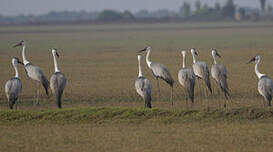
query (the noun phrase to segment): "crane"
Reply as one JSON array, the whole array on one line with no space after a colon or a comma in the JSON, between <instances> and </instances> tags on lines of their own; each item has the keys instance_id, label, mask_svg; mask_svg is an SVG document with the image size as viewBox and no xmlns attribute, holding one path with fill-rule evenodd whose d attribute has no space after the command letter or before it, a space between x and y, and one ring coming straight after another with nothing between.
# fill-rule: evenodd
<instances>
[{"instance_id":1,"label":"crane","mask_svg":"<svg viewBox=\"0 0 273 152\"><path fill-rule=\"evenodd\" d=\"M138 77L135 81L135 88L137 93L144 99L145 107L150 108L152 108L151 102L152 98L151 99L152 87L151 82L146 78L143 76L142 69L142 56L140 55L136 56L138 57L138 61L139 71Z\"/></svg>"},{"instance_id":2,"label":"crane","mask_svg":"<svg viewBox=\"0 0 273 152\"><path fill-rule=\"evenodd\" d=\"M52 92L55 96L57 101L58 108L62 108L62 100L61 102L63 92L65 88L66 84L66 78L63 73L60 72L57 61L57 56L59 59L59 53L58 55L57 49L53 48L52 51L53 58L55 70L54 74L51 76L50 81L50 87L52 91Z\"/></svg>"},{"instance_id":3,"label":"crane","mask_svg":"<svg viewBox=\"0 0 273 152\"><path fill-rule=\"evenodd\" d=\"M181 53L182 53L183 60L182 69L179 70L178 74L178 78L179 82L183 87L186 91L191 100L193 106L194 102L194 96L195 80L195 75L192 68L188 67L186 67L186 60L185 55L186 57L186 51L182 51Z\"/></svg>"},{"instance_id":4,"label":"crane","mask_svg":"<svg viewBox=\"0 0 273 152\"><path fill-rule=\"evenodd\" d=\"M166 67L162 64L150 61L150 55L151 47L145 47L145 48L139 51L139 53L144 51L147 52L146 57L146 62L148 66L151 70L153 74L154 77L156 78L158 91L158 95L160 96L160 92L159 83L158 79L162 79L163 80L167 83L168 83L171 88L171 101L172 105L174 105L173 100L173 89L174 81L170 73Z\"/></svg>"},{"instance_id":5,"label":"crane","mask_svg":"<svg viewBox=\"0 0 273 152\"><path fill-rule=\"evenodd\" d=\"M254 62L256 63L255 66L255 72L259 80L258 83L258 92L263 96L265 101L267 102L268 106L271 106L272 95L273 89L273 82L271 78L265 74L260 73L258 69L258 66L260 62L261 58L259 55L257 55L251 59L248 63Z\"/></svg>"},{"instance_id":6,"label":"crane","mask_svg":"<svg viewBox=\"0 0 273 152\"><path fill-rule=\"evenodd\" d=\"M15 76L8 80L5 85L5 91L8 101L10 110L11 108L12 110L15 103L22 91L22 83L19 77L18 66L18 64L23 64L17 57L13 57L15 58L12 58L12 64L15 70Z\"/></svg>"},{"instance_id":7,"label":"crane","mask_svg":"<svg viewBox=\"0 0 273 152\"><path fill-rule=\"evenodd\" d=\"M23 40L18 43L19 44L14 45L14 47L21 46L23 47L22 54L23 62L27 76L31 79L36 83L36 104L39 104L40 88L40 84L42 84L45 90L47 96L49 95L48 92L49 82L46 77L42 71L39 67L34 65L30 62L27 60L26 55L26 44L24 40Z\"/></svg>"}]
</instances>

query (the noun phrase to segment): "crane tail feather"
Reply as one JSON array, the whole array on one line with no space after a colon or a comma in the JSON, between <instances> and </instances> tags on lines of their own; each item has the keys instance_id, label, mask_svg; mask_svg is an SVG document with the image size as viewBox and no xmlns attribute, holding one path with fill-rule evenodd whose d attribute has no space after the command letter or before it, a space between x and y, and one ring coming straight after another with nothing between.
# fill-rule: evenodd
<instances>
[{"instance_id":1,"label":"crane tail feather","mask_svg":"<svg viewBox=\"0 0 273 152\"><path fill-rule=\"evenodd\" d=\"M144 97L145 107L150 108L152 108L151 101L152 99L150 94L145 88L144 93Z\"/></svg>"},{"instance_id":2,"label":"crane tail feather","mask_svg":"<svg viewBox=\"0 0 273 152\"><path fill-rule=\"evenodd\" d=\"M15 94L13 93L12 93L9 98L9 108L12 109L13 109L13 105L15 104L16 100L17 99Z\"/></svg>"},{"instance_id":3,"label":"crane tail feather","mask_svg":"<svg viewBox=\"0 0 273 152\"><path fill-rule=\"evenodd\" d=\"M49 96L48 87L49 89L49 82L45 76L42 76L42 84L45 90L47 96Z\"/></svg>"}]
</instances>

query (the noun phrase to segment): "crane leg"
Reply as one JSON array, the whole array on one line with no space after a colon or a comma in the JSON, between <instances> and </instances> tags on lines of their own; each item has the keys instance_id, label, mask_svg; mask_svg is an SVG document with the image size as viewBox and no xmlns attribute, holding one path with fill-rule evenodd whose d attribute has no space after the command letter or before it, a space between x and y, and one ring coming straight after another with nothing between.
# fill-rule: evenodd
<instances>
[{"instance_id":1,"label":"crane leg","mask_svg":"<svg viewBox=\"0 0 273 152\"><path fill-rule=\"evenodd\" d=\"M189 107L188 104L188 96L187 91L184 87L183 89L184 95L186 102L186 107L188 108Z\"/></svg>"},{"instance_id":2,"label":"crane leg","mask_svg":"<svg viewBox=\"0 0 273 152\"><path fill-rule=\"evenodd\" d=\"M160 89L159 82L158 78L156 78L158 91L158 101L160 98Z\"/></svg>"},{"instance_id":3,"label":"crane leg","mask_svg":"<svg viewBox=\"0 0 273 152\"><path fill-rule=\"evenodd\" d=\"M199 91L199 99L201 104L202 104L202 100L201 102L202 98L202 94L201 89L200 79L198 77L197 80Z\"/></svg>"},{"instance_id":4,"label":"crane leg","mask_svg":"<svg viewBox=\"0 0 273 152\"><path fill-rule=\"evenodd\" d=\"M220 95L219 86L216 80L215 79L215 84L217 92L216 99L218 102L218 106L221 107L221 103L219 99L218 98Z\"/></svg>"},{"instance_id":5,"label":"crane leg","mask_svg":"<svg viewBox=\"0 0 273 152\"><path fill-rule=\"evenodd\" d=\"M174 106L173 97L173 87L171 85L171 100L172 106Z\"/></svg>"},{"instance_id":6,"label":"crane leg","mask_svg":"<svg viewBox=\"0 0 273 152\"><path fill-rule=\"evenodd\" d=\"M17 106L18 106L20 99L19 101L20 97L18 95L17 103L16 101L15 106L17 111Z\"/></svg>"},{"instance_id":7,"label":"crane leg","mask_svg":"<svg viewBox=\"0 0 273 152\"><path fill-rule=\"evenodd\" d=\"M34 105L39 105L39 101L40 91L40 83L38 82L36 82L36 104Z\"/></svg>"}]
</instances>

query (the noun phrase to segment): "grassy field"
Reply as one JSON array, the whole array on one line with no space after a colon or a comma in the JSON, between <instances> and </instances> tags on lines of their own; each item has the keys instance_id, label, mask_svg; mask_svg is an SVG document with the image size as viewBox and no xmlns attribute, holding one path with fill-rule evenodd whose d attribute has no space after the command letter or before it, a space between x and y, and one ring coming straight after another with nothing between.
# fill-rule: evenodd
<instances>
[{"instance_id":1,"label":"grassy field","mask_svg":"<svg viewBox=\"0 0 273 152\"><path fill-rule=\"evenodd\" d=\"M196 48L199 53L198 59L212 65L211 49L215 47L222 56L220 62L226 64L228 71L228 80L231 91L232 104L229 105L229 110L240 109L261 109L263 98L258 94L257 87L258 80L254 72L254 65L245 63L251 58L257 54L261 55L262 59L260 66L260 71L272 77L273 71L269 67L273 66L271 57L273 54L272 50L273 23L196 23L194 24L130 24L120 25L116 24L102 25L28 26L20 26L0 27L0 54L1 64L0 69L1 73L0 82L0 110L8 114L13 113L7 110L7 103L4 92L4 84L14 73L11 63L11 58L15 56L21 57L21 48L11 48L15 43L23 39L27 45L27 58L34 64L40 66L49 80L54 71L51 48L58 48L60 56L59 65L61 70L66 76L68 80L64 95L64 108L70 108L79 109L87 107L102 108L118 107L129 109L142 108L144 105L141 98L135 93L134 82L138 74L137 63L137 51L147 46L151 46L151 60L166 65L175 79L174 95L175 107L171 107L169 100L170 90L167 84L161 80L160 84L162 92L161 99L157 98L156 82L144 62L144 75L151 80L153 87L153 98L152 103L153 107L169 111L189 110L186 105L184 93L177 80L177 73L182 63L180 51L184 49L188 50L192 47ZM7 122L0 118L0 151L74 151L80 149L87 151L178 151L184 150L191 151L269 151L272 146L272 117L260 120L254 119L233 120L231 117L226 120L212 119L208 121L172 121L168 124L163 121L158 121L162 116L152 120L138 121L112 122L110 118L107 122L101 121L62 123L51 121L42 122L38 121L34 122L27 120L16 123ZM23 90L18 108L20 112L31 111L39 113L47 109L53 118L58 111L53 97L46 99L42 89L43 97L40 106L33 107L32 103L35 89L33 82L27 79L23 68L21 66L20 75L23 85ZM196 104L191 110L201 111L208 108L223 111L224 96L216 94L216 84L212 81L214 94L208 97L200 96L198 87L196 87ZM187 65L192 66L192 57L188 51L187 58ZM262 111L271 111L271 108L262 108Z\"/></svg>"}]
</instances>

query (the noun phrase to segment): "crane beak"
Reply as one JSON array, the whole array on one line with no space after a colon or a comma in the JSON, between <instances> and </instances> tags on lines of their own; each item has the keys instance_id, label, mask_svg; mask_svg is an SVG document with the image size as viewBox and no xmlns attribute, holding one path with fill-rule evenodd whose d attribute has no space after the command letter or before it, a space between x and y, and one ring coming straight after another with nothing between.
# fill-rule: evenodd
<instances>
[{"instance_id":1,"label":"crane beak","mask_svg":"<svg viewBox=\"0 0 273 152\"><path fill-rule=\"evenodd\" d=\"M13 48L17 47L18 46L22 46L22 42L19 42L19 43L13 46Z\"/></svg>"},{"instance_id":2,"label":"crane beak","mask_svg":"<svg viewBox=\"0 0 273 152\"><path fill-rule=\"evenodd\" d=\"M57 57L59 58L59 54L56 52Z\"/></svg>"},{"instance_id":3,"label":"crane beak","mask_svg":"<svg viewBox=\"0 0 273 152\"><path fill-rule=\"evenodd\" d=\"M216 55L221 58L221 55L217 52L216 51Z\"/></svg>"},{"instance_id":4,"label":"crane beak","mask_svg":"<svg viewBox=\"0 0 273 152\"><path fill-rule=\"evenodd\" d=\"M145 48L137 52L140 53L147 50L147 47L145 47Z\"/></svg>"},{"instance_id":5,"label":"crane beak","mask_svg":"<svg viewBox=\"0 0 273 152\"><path fill-rule=\"evenodd\" d=\"M256 60L254 56L249 62L246 63L248 64L255 61Z\"/></svg>"},{"instance_id":6,"label":"crane beak","mask_svg":"<svg viewBox=\"0 0 273 152\"><path fill-rule=\"evenodd\" d=\"M24 65L24 63L19 60L18 59L18 63Z\"/></svg>"},{"instance_id":7,"label":"crane beak","mask_svg":"<svg viewBox=\"0 0 273 152\"><path fill-rule=\"evenodd\" d=\"M198 55L198 53L196 51L194 52L197 57Z\"/></svg>"}]
</instances>

